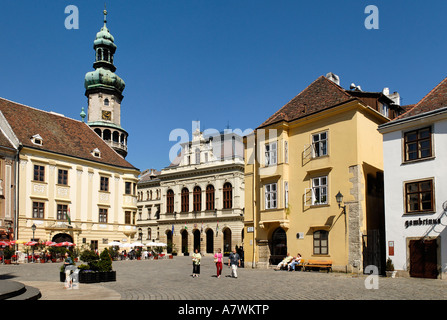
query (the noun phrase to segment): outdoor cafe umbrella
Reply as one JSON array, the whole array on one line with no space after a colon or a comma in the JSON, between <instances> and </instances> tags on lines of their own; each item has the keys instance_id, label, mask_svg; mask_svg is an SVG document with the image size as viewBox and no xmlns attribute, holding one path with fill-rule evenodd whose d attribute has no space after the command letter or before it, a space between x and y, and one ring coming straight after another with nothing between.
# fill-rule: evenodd
<instances>
[{"instance_id":1,"label":"outdoor cafe umbrella","mask_svg":"<svg viewBox=\"0 0 447 320\"><path fill-rule=\"evenodd\" d=\"M115 241L113 241L107 244L110 246L120 246L121 244L122 243Z\"/></svg>"},{"instance_id":2,"label":"outdoor cafe umbrella","mask_svg":"<svg viewBox=\"0 0 447 320\"><path fill-rule=\"evenodd\" d=\"M157 246L161 247L165 247L168 245L164 243L157 243L156 247Z\"/></svg>"},{"instance_id":3,"label":"outdoor cafe umbrella","mask_svg":"<svg viewBox=\"0 0 447 320\"><path fill-rule=\"evenodd\" d=\"M146 242L146 246L155 246L158 244L152 241L147 243Z\"/></svg>"},{"instance_id":4,"label":"outdoor cafe umbrella","mask_svg":"<svg viewBox=\"0 0 447 320\"><path fill-rule=\"evenodd\" d=\"M142 247L145 245L143 243L139 242L135 242L131 244L133 245L131 246L138 247Z\"/></svg>"},{"instance_id":5,"label":"outdoor cafe umbrella","mask_svg":"<svg viewBox=\"0 0 447 320\"><path fill-rule=\"evenodd\" d=\"M32 246L36 245L37 244L39 243L35 241L29 241L25 243L25 245Z\"/></svg>"},{"instance_id":6,"label":"outdoor cafe umbrella","mask_svg":"<svg viewBox=\"0 0 447 320\"><path fill-rule=\"evenodd\" d=\"M6 246L10 245L10 242L8 241L0 241L0 246Z\"/></svg>"},{"instance_id":7,"label":"outdoor cafe umbrella","mask_svg":"<svg viewBox=\"0 0 447 320\"><path fill-rule=\"evenodd\" d=\"M121 244L120 247L127 248L133 247L133 245L129 243L123 243L125 244Z\"/></svg>"},{"instance_id":8,"label":"outdoor cafe umbrella","mask_svg":"<svg viewBox=\"0 0 447 320\"><path fill-rule=\"evenodd\" d=\"M64 246L74 246L74 244L70 242L60 242L59 244L58 242L55 246L59 247Z\"/></svg>"}]
</instances>

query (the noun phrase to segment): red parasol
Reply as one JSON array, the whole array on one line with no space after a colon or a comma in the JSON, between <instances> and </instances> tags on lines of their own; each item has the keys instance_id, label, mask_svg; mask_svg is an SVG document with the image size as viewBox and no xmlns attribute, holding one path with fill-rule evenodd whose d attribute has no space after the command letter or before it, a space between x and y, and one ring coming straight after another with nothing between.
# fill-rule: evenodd
<instances>
[{"instance_id":1,"label":"red parasol","mask_svg":"<svg viewBox=\"0 0 447 320\"><path fill-rule=\"evenodd\" d=\"M55 246L59 247L64 246L74 246L74 244L70 242L60 242L59 244L58 242Z\"/></svg>"}]
</instances>

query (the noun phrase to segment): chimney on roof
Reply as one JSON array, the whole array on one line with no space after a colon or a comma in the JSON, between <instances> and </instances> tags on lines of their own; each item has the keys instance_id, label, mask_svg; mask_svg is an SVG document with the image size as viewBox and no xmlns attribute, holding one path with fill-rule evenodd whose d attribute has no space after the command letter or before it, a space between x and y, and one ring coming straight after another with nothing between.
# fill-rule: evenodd
<instances>
[{"instance_id":1,"label":"chimney on roof","mask_svg":"<svg viewBox=\"0 0 447 320\"><path fill-rule=\"evenodd\" d=\"M400 105L400 96L398 92L395 92L391 94L389 92L389 88L384 88L382 92L382 93L394 102L394 104L399 105Z\"/></svg>"},{"instance_id":2,"label":"chimney on roof","mask_svg":"<svg viewBox=\"0 0 447 320\"><path fill-rule=\"evenodd\" d=\"M338 85L340 85L340 80L339 76L331 72L330 72L326 74L326 78L332 81Z\"/></svg>"},{"instance_id":3,"label":"chimney on roof","mask_svg":"<svg viewBox=\"0 0 447 320\"><path fill-rule=\"evenodd\" d=\"M362 91L361 86L358 86L353 83L351 83L350 88L350 90L357 91L363 92Z\"/></svg>"}]
</instances>

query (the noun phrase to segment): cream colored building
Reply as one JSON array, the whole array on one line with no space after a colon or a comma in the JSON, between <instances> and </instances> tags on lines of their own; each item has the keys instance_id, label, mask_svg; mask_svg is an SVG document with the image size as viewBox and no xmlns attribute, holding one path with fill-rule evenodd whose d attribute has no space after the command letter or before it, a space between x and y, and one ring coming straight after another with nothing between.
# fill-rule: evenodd
<instances>
[{"instance_id":1,"label":"cream colored building","mask_svg":"<svg viewBox=\"0 0 447 320\"><path fill-rule=\"evenodd\" d=\"M138 202L138 208L136 224L137 224L137 240L144 243L154 240L159 239L158 225L158 221L160 217L162 202L160 182L159 176L160 172L154 169L149 169L142 172L138 184L137 198Z\"/></svg>"},{"instance_id":2,"label":"cream colored building","mask_svg":"<svg viewBox=\"0 0 447 320\"><path fill-rule=\"evenodd\" d=\"M0 112L3 119L1 129L14 143L19 151L17 207L18 214L16 218L17 230L16 240L29 241L33 239L37 241L70 241L79 246L86 244L99 249L106 247L108 242L113 240L128 241L137 233L134 222L137 209L136 188L139 171L120 156L85 123L65 117L61 115L36 109L0 98ZM32 229L35 225L34 238Z\"/></svg>"},{"instance_id":3,"label":"cream colored building","mask_svg":"<svg viewBox=\"0 0 447 320\"><path fill-rule=\"evenodd\" d=\"M116 68L113 63L116 46L106 24L107 11L104 11L104 24L96 36L93 47L95 51L94 71L88 72L85 76L84 83L88 106L87 114L82 110L81 115L82 121L73 120L60 114L40 110L4 99L0 99L0 129L14 147L18 155L14 226L16 231L15 239L26 241L33 239L41 242L50 241L58 242L69 241L79 246L87 243L94 249L101 249L108 246L108 242L114 240L124 242L132 240L137 233L135 223L137 210L136 187L139 171L123 158L127 155L127 133L121 126L121 111L122 95L125 85L123 80L114 73ZM83 122L87 115L87 125Z\"/></svg>"},{"instance_id":4,"label":"cream colored building","mask_svg":"<svg viewBox=\"0 0 447 320\"><path fill-rule=\"evenodd\" d=\"M143 175L138 185L138 192L141 196L138 206L142 211L142 221L138 221L138 228L142 228L142 235L148 234L150 228L153 240L166 243L180 254L187 252L192 253L196 248L204 254L211 254L219 248L224 252L228 252L237 246L243 246L244 182L243 141L241 137L233 133L210 137L197 130L193 134L193 139L187 143L183 144L181 153L170 166L163 168L153 181L145 179ZM160 206L160 213L159 217L152 215L149 221L145 220L147 207ZM151 200L147 200L148 192L156 195L156 190L161 190L160 198L152 200L154 205L150 206ZM155 228L153 222L154 217L157 223Z\"/></svg>"}]
</instances>

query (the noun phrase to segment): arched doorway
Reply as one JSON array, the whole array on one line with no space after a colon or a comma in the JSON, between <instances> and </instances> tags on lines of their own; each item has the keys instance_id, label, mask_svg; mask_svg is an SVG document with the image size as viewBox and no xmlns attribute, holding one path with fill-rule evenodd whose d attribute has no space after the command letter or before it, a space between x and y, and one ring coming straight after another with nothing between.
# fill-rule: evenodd
<instances>
[{"instance_id":1,"label":"arched doorway","mask_svg":"<svg viewBox=\"0 0 447 320\"><path fill-rule=\"evenodd\" d=\"M181 246L182 253L189 252L188 249L188 234L186 230L184 228L181 232L181 239L182 237Z\"/></svg>"},{"instance_id":2,"label":"arched doorway","mask_svg":"<svg viewBox=\"0 0 447 320\"><path fill-rule=\"evenodd\" d=\"M286 233L284 229L280 227L279 227L273 231L271 241L271 259L270 259L272 264L276 264L280 262L287 254L287 237Z\"/></svg>"},{"instance_id":3,"label":"arched doorway","mask_svg":"<svg viewBox=\"0 0 447 320\"><path fill-rule=\"evenodd\" d=\"M53 242L58 243L65 242L69 242L74 243L73 240L72 236L68 235L70 234L62 233L58 233L60 234L56 234L52 239Z\"/></svg>"},{"instance_id":4,"label":"arched doorway","mask_svg":"<svg viewBox=\"0 0 447 320\"><path fill-rule=\"evenodd\" d=\"M173 241L172 232L171 230L167 230L166 232L167 242L167 253L172 253L173 245Z\"/></svg>"},{"instance_id":5,"label":"arched doorway","mask_svg":"<svg viewBox=\"0 0 447 320\"><path fill-rule=\"evenodd\" d=\"M200 252L201 250L200 242L201 238L201 235L200 230L197 229L193 231L194 243L194 253L196 249Z\"/></svg>"},{"instance_id":6,"label":"arched doorway","mask_svg":"<svg viewBox=\"0 0 447 320\"><path fill-rule=\"evenodd\" d=\"M231 229L227 228L224 230L223 231L223 235L224 253L227 254L231 253L233 249L232 246L232 234Z\"/></svg>"},{"instance_id":7,"label":"arched doorway","mask_svg":"<svg viewBox=\"0 0 447 320\"><path fill-rule=\"evenodd\" d=\"M212 229L208 229L206 232L206 253L213 253L214 251L214 233Z\"/></svg>"}]
</instances>

